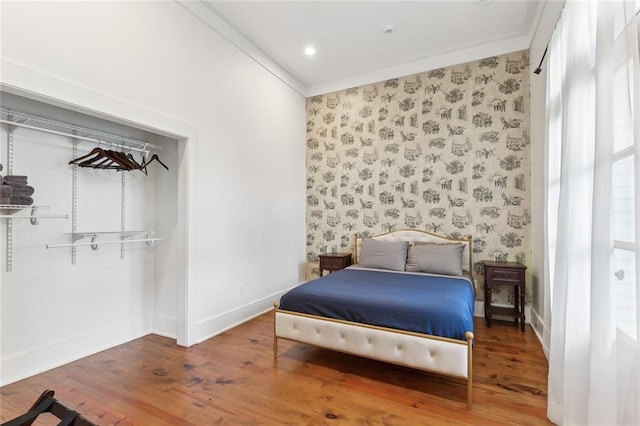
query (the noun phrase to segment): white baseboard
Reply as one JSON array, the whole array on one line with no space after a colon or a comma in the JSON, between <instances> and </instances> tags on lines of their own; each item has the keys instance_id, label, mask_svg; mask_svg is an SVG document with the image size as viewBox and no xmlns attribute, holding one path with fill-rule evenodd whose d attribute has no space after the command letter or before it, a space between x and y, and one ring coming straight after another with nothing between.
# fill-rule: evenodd
<instances>
[{"instance_id":1,"label":"white baseboard","mask_svg":"<svg viewBox=\"0 0 640 426\"><path fill-rule=\"evenodd\" d=\"M20 353L12 354L1 360L0 377L0 387L80 359L149 334L151 329L151 316L145 316L88 333L83 335L79 335L68 339Z\"/></svg>"},{"instance_id":2,"label":"white baseboard","mask_svg":"<svg viewBox=\"0 0 640 426\"><path fill-rule=\"evenodd\" d=\"M153 324L152 333L165 337L176 339L177 337L177 321L175 317L172 318L159 315L155 315L153 319Z\"/></svg>"},{"instance_id":3,"label":"white baseboard","mask_svg":"<svg viewBox=\"0 0 640 426\"><path fill-rule=\"evenodd\" d=\"M474 306L474 317L484 317L484 302L482 301L475 301Z\"/></svg>"},{"instance_id":4,"label":"white baseboard","mask_svg":"<svg viewBox=\"0 0 640 426\"><path fill-rule=\"evenodd\" d=\"M532 322L532 327L542 346L543 351L547 359L549 358L549 346L544 342L543 337L544 333L548 326L542 319L535 310L532 310L532 318L536 320Z\"/></svg>"},{"instance_id":5,"label":"white baseboard","mask_svg":"<svg viewBox=\"0 0 640 426\"><path fill-rule=\"evenodd\" d=\"M282 295L288 291L287 289L242 306L223 313L199 322L196 325L196 342L199 343L222 333L247 321L273 309L273 303L279 301Z\"/></svg>"}]
</instances>

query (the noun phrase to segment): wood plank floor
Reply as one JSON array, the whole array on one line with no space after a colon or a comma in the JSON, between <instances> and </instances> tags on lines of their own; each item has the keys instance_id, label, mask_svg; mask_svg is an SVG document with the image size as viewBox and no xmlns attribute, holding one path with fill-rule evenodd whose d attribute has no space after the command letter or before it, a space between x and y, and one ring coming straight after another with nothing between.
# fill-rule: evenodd
<instances>
[{"instance_id":1,"label":"wood plank floor","mask_svg":"<svg viewBox=\"0 0 640 426\"><path fill-rule=\"evenodd\" d=\"M0 388L0 421L4 422L25 412L44 389L53 389L61 402L99 425L437 425L444 424L539 425L550 424L546 419L547 363L538 340L529 326L523 334L512 324L494 322L493 328L487 328L483 319L476 319L476 342L474 350L474 408L466 409L466 384L458 380L280 340L278 362L274 365L272 351L273 316L270 312L189 349L177 346L171 339L150 335L24 380ZM36 424L56 424L42 416Z\"/></svg>"}]
</instances>

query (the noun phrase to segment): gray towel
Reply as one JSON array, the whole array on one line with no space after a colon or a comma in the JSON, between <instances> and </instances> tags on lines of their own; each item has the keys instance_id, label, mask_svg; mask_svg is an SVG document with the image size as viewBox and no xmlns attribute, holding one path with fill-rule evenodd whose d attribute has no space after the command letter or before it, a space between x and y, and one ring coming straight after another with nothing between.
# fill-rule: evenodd
<instances>
[{"instance_id":1,"label":"gray towel","mask_svg":"<svg viewBox=\"0 0 640 426\"><path fill-rule=\"evenodd\" d=\"M0 185L0 197L5 198L9 198L11 197L13 193L13 189L11 186L7 185Z\"/></svg>"},{"instance_id":2,"label":"gray towel","mask_svg":"<svg viewBox=\"0 0 640 426\"><path fill-rule=\"evenodd\" d=\"M13 189L13 195L19 195L17 194L31 196L34 192L34 188L30 186L26 185L21 185L13 184L9 183L9 184Z\"/></svg>"},{"instance_id":3,"label":"gray towel","mask_svg":"<svg viewBox=\"0 0 640 426\"><path fill-rule=\"evenodd\" d=\"M28 181L28 177L24 175L8 175L4 177L6 181L12 184L20 184L27 185Z\"/></svg>"},{"instance_id":4,"label":"gray towel","mask_svg":"<svg viewBox=\"0 0 640 426\"><path fill-rule=\"evenodd\" d=\"M21 205L32 205L34 202L33 198L29 196L21 195L13 195L10 199L10 204Z\"/></svg>"},{"instance_id":5,"label":"gray towel","mask_svg":"<svg viewBox=\"0 0 640 426\"><path fill-rule=\"evenodd\" d=\"M0 171L4 170L3 169L3 166L1 162L0 164Z\"/></svg>"}]
</instances>

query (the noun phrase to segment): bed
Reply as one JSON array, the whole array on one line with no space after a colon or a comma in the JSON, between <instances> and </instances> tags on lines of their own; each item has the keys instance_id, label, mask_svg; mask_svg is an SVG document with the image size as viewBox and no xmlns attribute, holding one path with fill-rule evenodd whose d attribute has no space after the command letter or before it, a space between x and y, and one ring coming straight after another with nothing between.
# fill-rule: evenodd
<instances>
[{"instance_id":1,"label":"bed","mask_svg":"<svg viewBox=\"0 0 640 426\"><path fill-rule=\"evenodd\" d=\"M353 252L354 265L299 285L287 292L274 307L274 360L278 358L278 339L284 339L400 365L465 380L467 385L467 407L472 408L472 375L473 309L475 297L475 285L472 277L473 265L470 235L466 240L457 240L418 230L401 230L366 238L356 236Z\"/></svg>"}]
</instances>

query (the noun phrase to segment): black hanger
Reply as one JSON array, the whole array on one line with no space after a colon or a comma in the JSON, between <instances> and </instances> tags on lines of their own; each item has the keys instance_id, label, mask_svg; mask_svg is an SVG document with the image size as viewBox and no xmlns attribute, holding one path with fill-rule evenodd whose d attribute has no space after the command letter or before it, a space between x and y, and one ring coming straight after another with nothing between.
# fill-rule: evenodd
<instances>
[{"instance_id":1,"label":"black hanger","mask_svg":"<svg viewBox=\"0 0 640 426\"><path fill-rule=\"evenodd\" d=\"M70 161L69 162L68 164L78 164L82 160L91 157L95 155L97 156L101 156L103 151L100 147L95 147L87 154L77 158Z\"/></svg>"},{"instance_id":2,"label":"black hanger","mask_svg":"<svg viewBox=\"0 0 640 426\"><path fill-rule=\"evenodd\" d=\"M159 159L158 155L154 153L151 158L148 162L143 163L143 166L145 169L146 172L146 166L147 166L154 161L156 161L162 165L168 172L169 170L169 168Z\"/></svg>"},{"instance_id":3,"label":"black hanger","mask_svg":"<svg viewBox=\"0 0 640 426\"><path fill-rule=\"evenodd\" d=\"M130 152L126 154L126 156L132 163L135 167L136 169L141 170L142 170L142 164L137 162L131 153ZM145 173L146 175L146 172Z\"/></svg>"},{"instance_id":4,"label":"black hanger","mask_svg":"<svg viewBox=\"0 0 640 426\"><path fill-rule=\"evenodd\" d=\"M70 161L69 164L75 164L81 167L85 167L99 169L108 169L121 171L140 170L147 174L147 166L155 160L168 171L168 166L161 161L157 154L154 153L148 161L143 157L141 162L136 161L132 154L118 151L109 150L105 150L99 147L95 147L87 154L79 157Z\"/></svg>"},{"instance_id":5,"label":"black hanger","mask_svg":"<svg viewBox=\"0 0 640 426\"><path fill-rule=\"evenodd\" d=\"M105 150L99 147L96 147L87 154L70 161L69 164L76 164L81 167L85 167L101 169L130 170L139 169L139 165L135 162L133 162L123 153L110 150Z\"/></svg>"}]
</instances>

